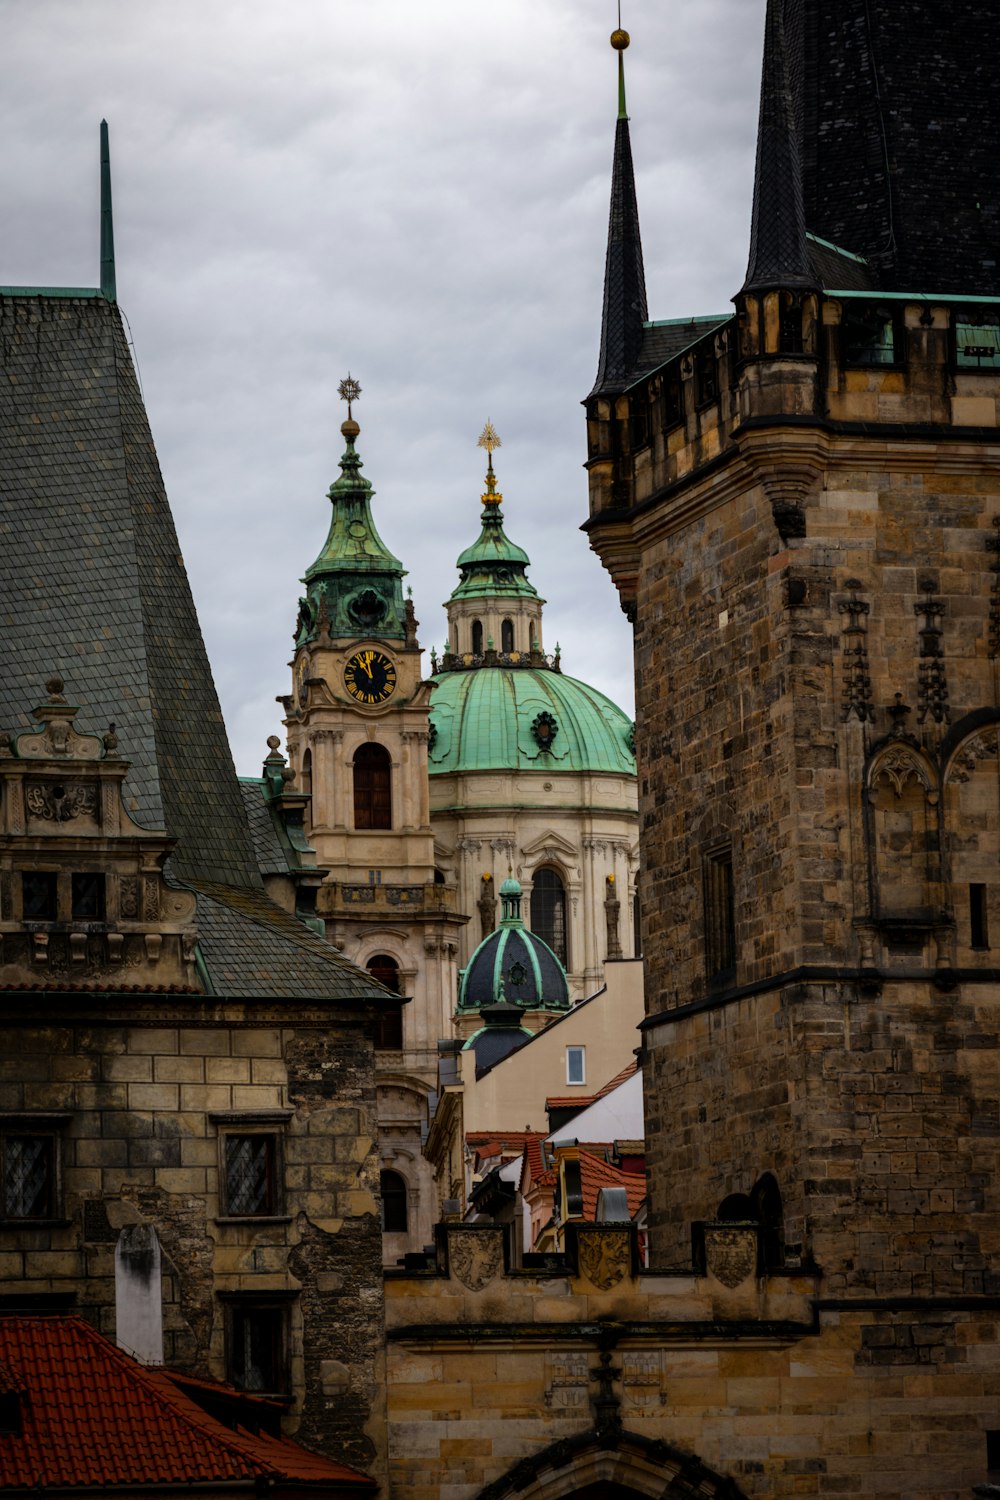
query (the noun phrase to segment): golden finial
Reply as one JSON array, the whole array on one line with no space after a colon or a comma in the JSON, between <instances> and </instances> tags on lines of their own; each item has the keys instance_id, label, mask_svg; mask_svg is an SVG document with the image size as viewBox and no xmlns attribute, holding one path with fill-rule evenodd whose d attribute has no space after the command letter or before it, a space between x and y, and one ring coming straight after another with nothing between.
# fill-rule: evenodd
<instances>
[{"instance_id":1,"label":"golden finial","mask_svg":"<svg viewBox=\"0 0 1000 1500\"><path fill-rule=\"evenodd\" d=\"M342 425L341 432L348 437L357 437L361 429L352 417L352 402L360 398L361 390L360 384L349 374L339 383L338 394L342 400L347 401L348 411L347 421Z\"/></svg>"},{"instance_id":2,"label":"golden finial","mask_svg":"<svg viewBox=\"0 0 1000 1500\"><path fill-rule=\"evenodd\" d=\"M492 452L503 445L491 421L487 421L476 445L488 450L488 468L486 476L487 493L481 497L483 505L490 505L499 506L502 500L502 495L496 491L496 481L492 464Z\"/></svg>"},{"instance_id":3,"label":"golden finial","mask_svg":"<svg viewBox=\"0 0 1000 1500\"><path fill-rule=\"evenodd\" d=\"M616 51L621 52L625 50L630 44L630 37L628 32L620 28L616 28L612 33L610 39L611 45Z\"/></svg>"},{"instance_id":4,"label":"golden finial","mask_svg":"<svg viewBox=\"0 0 1000 1500\"><path fill-rule=\"evenodd\" d=\"M503 445L491 422L488 419L478 440L477 445L487 450L491 460L492 452Z\"/></svg>"}]
</instances>

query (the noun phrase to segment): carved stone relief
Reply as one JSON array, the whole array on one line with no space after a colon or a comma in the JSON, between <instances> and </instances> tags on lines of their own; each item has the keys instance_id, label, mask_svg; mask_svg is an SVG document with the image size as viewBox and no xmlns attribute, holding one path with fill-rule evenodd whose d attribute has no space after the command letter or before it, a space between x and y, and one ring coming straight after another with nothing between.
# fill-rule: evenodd
<instances>
[{"instance_id":1,"label":"carved stone relief","mask_svg":"<svg viewBox=\"0 0 1000 1500\"><path fill-rule=\"evenodd\" d=\"M503 1271L503 1230L450 1230L448 1237L449 1263L451 1275L471 1291L480 1291Z\"/></svg>"},{"instance_id":2,"label":"carved stone relief","mask_svg":"<svg viewBox=\"0 0 1000 1500\"><path fill-rule=\"evenodd\" d=\"M727 1288L734 1289L755 1274L758 1254L758 1238L756 1226L705 1225L705 1254L707 1271Z\"/></svg>"},{"instance_id":3,"label":"carved stone relief","mask_svg":"<svg viewBox=\"0 0 1000 1500\"><path fill-rule=\"evenodd\" d=\"M618 1283L629 1273L631 1265L631 1239L628 1229L609 1231L580 1229L578 1236L578 1253L580 1273L600 1290L607 1290Z\"/></svg>"}]
</instances>

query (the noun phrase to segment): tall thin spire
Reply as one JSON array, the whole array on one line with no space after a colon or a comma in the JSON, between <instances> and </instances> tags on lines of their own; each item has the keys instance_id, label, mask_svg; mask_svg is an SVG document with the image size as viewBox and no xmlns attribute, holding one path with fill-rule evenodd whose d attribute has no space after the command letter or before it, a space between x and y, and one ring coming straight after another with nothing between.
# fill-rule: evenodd
<instances>
[{"instance_id":1,"label":"tall thin spire","mask_svg":"<svg viewBox=\"0 0 1000 1500\"><path fill-rule=\"evenodd\" d=\"M100 291L109 302L116 302L116 283L113 226L109 139L107 122L102 120L100 128L101 187L100 278Z\"/></svg>"},{"instance_id":2,"label":"tall thin spire","mask_svg":"<svg viewBox=\"0 0 1000 1500\"><path fill-rule=\"evenodd\" d=\"M801 154L789 85L784 19L784 0L768 0L760 106L749 262L743 290L748 291L817 284L808 259L804 210Z\"/></svg>"},{"instance_id":3,"label":"tall thin spire","mask_svg":"<svg viewBox=\"0 0 1000 1500\"><path fill-rule=\"evenodd\" d=\"M592 394L621 389L627 382L640 354L647 307L639 223L625 94L623 52L629 44L629 35L619 27L612 33L611 44L618 54L619 81L618 108L615 142L599 368Z\"/></svg>"}]
</instances>

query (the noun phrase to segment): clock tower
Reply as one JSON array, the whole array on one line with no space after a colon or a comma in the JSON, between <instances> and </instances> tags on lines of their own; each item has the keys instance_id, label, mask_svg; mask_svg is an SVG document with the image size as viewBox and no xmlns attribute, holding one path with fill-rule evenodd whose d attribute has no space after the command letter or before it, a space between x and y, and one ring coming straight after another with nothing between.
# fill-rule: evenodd
<instances>
[{"instance_id":1,"label":"clock tower","mask_svg":"<svg viewBox=\"0 0 1000 1500\"><path fill-rule=\"evenodd\" d=\"M329 490L332 512L326 543L306 573L295 634L292 695L285 699L289 757L299 786L309 796L308 835L327 874L317 898L317 912L336 947L409 1002L383 1022L377 1050L386 1262L428 1241L436 1213L432 1179L420 1152L430 1093L437 1087L437 1039L450 1034L457 995L456 953L462 918L456 912L456 890L436 869L429 812L428 763L430 682L424 681L412 600L403 596L404 568L380 538L371 514L372 489L355 446L361 429L351 413L361 388L350 376L339 385L349 411L341 430L346 443L338 477Z\"/></svg>"}]
</instances>

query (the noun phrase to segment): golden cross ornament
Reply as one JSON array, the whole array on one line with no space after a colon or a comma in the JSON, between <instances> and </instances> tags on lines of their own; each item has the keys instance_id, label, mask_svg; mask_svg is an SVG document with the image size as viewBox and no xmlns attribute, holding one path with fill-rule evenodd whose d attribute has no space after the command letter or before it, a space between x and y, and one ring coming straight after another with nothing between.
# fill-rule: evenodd
<instances>
[{"instance_id":1,"label":"golden cross ornament","mask_svg":"<svg viewBox=\"0 0 1000 1500\"><path fill-rule=\"evenodd\" d=\"M352 418L351 404L360 397L361 391L360 384L348 373L347 377L341 381L338 387L338 394L342 400L346 400L348 407L348 419Z\"/></svg>"}]
</instances>

